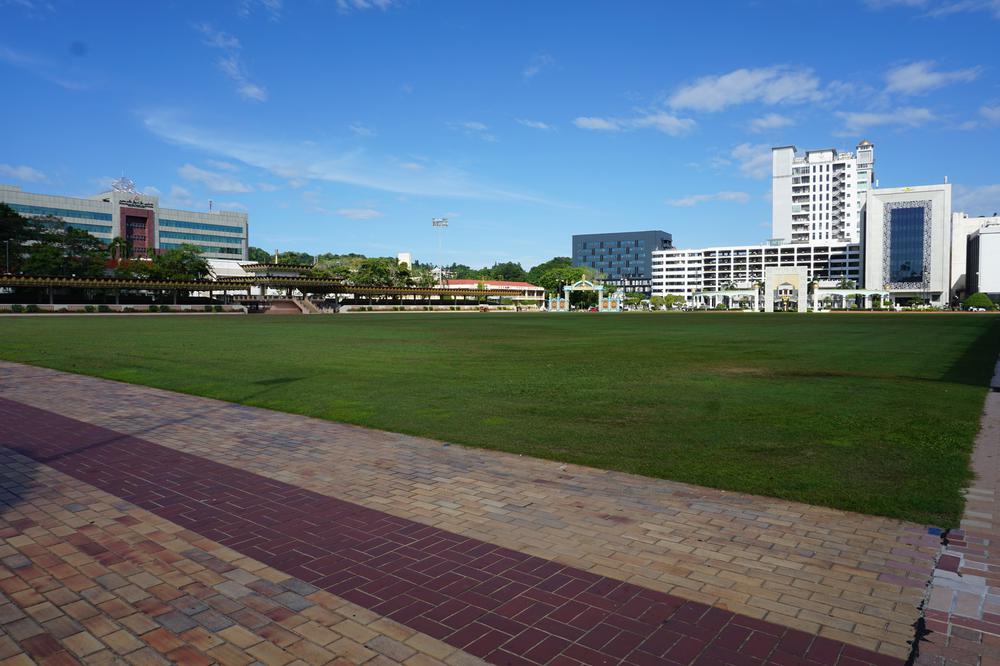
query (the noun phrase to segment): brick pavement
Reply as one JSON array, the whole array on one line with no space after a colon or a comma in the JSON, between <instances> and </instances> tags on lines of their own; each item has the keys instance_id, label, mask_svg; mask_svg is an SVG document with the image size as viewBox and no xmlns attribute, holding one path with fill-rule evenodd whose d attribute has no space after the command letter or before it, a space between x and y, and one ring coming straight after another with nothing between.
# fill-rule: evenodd
<instances>
[{"instance_id":1,"label":"brick pavement","mask_svg":"<svg viewBox=\"0 0 1000 666\"><path fill-rule=\"evenodd\" d=\"M479 662L468 654L291 577L74 478L0 447L0 665L129 664L140 666L177 663L194 665L216 663L226 666L380 662L420 666L438 664L464 666Z\"/></svg>"},{"instance_id":2,"label":"brick pavement","mask_svg":"<svg viewBox=\"0 0 1000 666\"><path fill-rule=\"evenodd\" d=\"M0 365L0 391L4 396L141 437L161 445L384 512L643 588L710 605L898 657L904 656L938 543L920 526L803 505L582 468L561 468L553 463L444 445L440 443L6 363ZM134 418L140 403L143 417Z\"/></svg>"},{"instance_id":3,"label":"brick pavement","mask_svg":"<svg viewBox=\"0 0 1000 666\"><path fill-rule=\"evenodd\" d=\"M966 506L960 529L946 533L947 544L934 572L932 585L925 613L927 629L931 631L920 644L920 656L917 663L923 666L965 665L978 666L1000 666L1000 503L1000 392L992 392L987 397L982 425L973 455L972 464L976 477L966 494Z\"/></svg>"}]
</instances>

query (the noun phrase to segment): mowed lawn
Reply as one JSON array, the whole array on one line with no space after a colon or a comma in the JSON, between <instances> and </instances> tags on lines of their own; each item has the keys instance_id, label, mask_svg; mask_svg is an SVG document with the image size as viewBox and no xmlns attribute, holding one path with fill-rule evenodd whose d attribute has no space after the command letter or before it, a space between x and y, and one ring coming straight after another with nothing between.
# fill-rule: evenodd
<instances>
[{"instance_id":1,"label":"mowed lawn","mask_svg":"<svg viewBox=\"0 0 1000 666\"><path fill-rule=\"evenodd\" d=\"M379 314L294 317L262 316L46 316L0 319L0 358L492 449L949 526L957 524L963 506L960 491L969 481L968 461L988 383L1000 346L1000 316L951 314L687 314L474 314Z\"/></svg>"}]
</instances>

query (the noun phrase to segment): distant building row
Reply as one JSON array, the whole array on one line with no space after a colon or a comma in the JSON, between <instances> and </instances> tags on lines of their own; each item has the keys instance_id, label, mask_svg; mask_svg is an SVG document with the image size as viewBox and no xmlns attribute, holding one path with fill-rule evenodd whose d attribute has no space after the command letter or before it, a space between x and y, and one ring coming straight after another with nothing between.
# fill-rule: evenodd
<instances>
[{"instance_id":1,"label":"distant building row","mask_svg":"<svg viewBox=\"0 0 1000 666\"><path fill-rule=\"evenodd\" d=\"M808 280L830 289L849 281L856 288L886 293L896 303L916 299L943 307L978 291L1000 297L1000 217L973 217L952 211L950 184L878 189L874 177L874 145L862 140L854 153L825 149L798 154L793 146L773 148L772 240L762 244L689 249L673 249L671 235L661 231L573 236L573 264L592 267L606 274L609 282L630 291L642 291L651 295L679 295L692 304L697 294L749 289L764 282L767 268L805 267ZM660 239L660 245L651 249L648 240L641 247L636 241L653 237ZM620 247L633 248L622 257ZM624 266L626 277L616 271Z\"/></svg>"},{"instance_id":2,"label":"distant building row","mask_svg":"<svg viewBox=\"0 0 1000 666\"><path fill-rule=\"evenodd\" d=\"M198 246L207 258L248 259L248 217L246 213L221 211L199 212L160 207L158 197L129 190L113 190L99 194L91 198L80 198L23 192L19 187L0 184L0 202L5 203L24 216L47 216L60 219L69 226L84 230L107 243L117 238L123 238L129 242L135 257L148 256L162 249L170 249L186 243Z\"/></svg>"}]
</instances>

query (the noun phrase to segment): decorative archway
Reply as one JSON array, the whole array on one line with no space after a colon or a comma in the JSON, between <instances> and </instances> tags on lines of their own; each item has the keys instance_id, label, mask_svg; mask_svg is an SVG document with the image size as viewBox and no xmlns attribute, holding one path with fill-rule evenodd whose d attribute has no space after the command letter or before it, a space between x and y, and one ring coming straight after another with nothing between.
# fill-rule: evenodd
<instances>
[{"instance_id":1,"label":"decorative archway","mask_svg":"<svg viewBox=\"0 0 1000 666\"><path fill-rule=\"evenodd\" d=\"M557 296L550 297L548 303L550 311L570 311L570 293L575 292L597 292L598 311L604 312L621 310L622 300L618 295L604 296L605 287L587 280L585 275L581 275L581 280L563 287L563 297Z\"/></svg>"}]
</instances>

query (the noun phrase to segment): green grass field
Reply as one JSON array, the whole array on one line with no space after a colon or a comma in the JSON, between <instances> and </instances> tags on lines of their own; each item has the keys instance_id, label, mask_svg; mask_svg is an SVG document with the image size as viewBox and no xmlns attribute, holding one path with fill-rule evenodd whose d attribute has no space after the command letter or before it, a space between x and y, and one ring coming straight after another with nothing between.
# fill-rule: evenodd
<instances>
[{"instance_id":1,"label":"green grass field","mask_svg":"<svg viewBox=\"0 0 1000 666\"><path fill-rule=\"evenodd\" d=\"M0 318L0 358L470 445L949 526L956 524L962 509L961 489L969 482L968 460L991 371L1000 349L1000 317L969 315L772 315L703 313L650 315L512 315L492 314L381 314L301 317L165 316Z\"/></svg>"}]
</instances>

